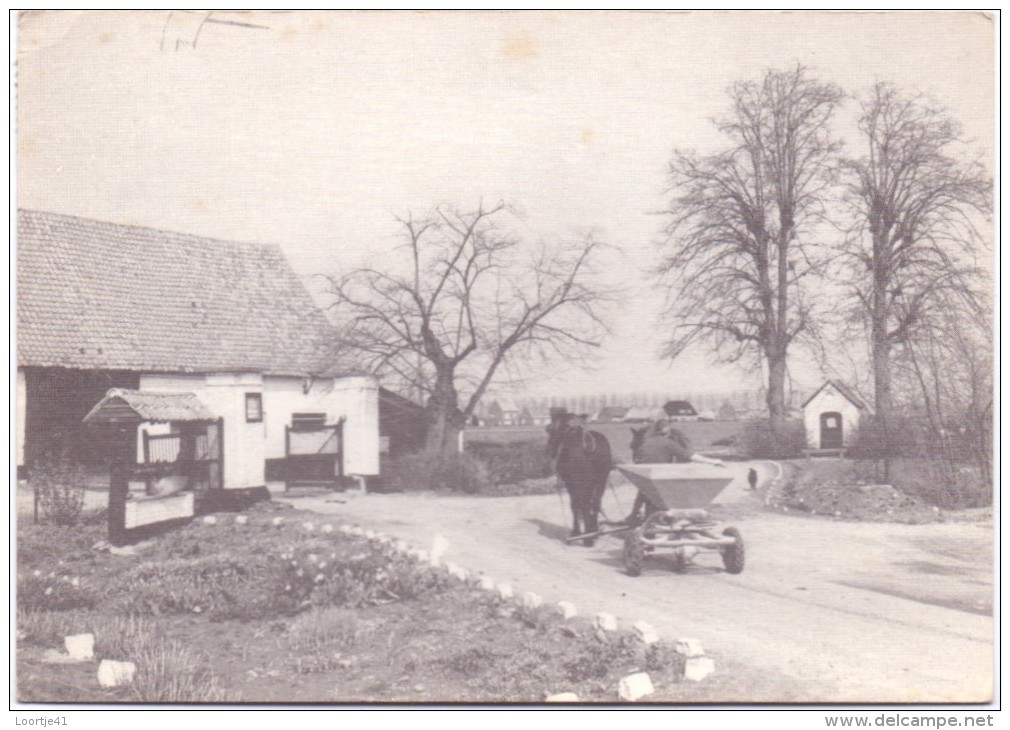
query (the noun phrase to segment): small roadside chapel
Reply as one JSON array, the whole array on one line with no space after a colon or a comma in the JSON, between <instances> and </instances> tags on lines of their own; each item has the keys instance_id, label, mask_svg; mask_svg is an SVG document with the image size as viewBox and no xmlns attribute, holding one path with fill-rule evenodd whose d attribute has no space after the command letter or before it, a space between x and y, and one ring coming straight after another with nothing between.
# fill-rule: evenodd
<instances>
[{"instance_id":1,"label":"small roadside chapel","mask_svg":"<svg viewBox=\"0 0 1010 730\"><path fill-rule=\"evenodd\" d=\"M807 450L811 452L834 453L841 454L854 444L862 417L869 412L869 407L856 393L843 383L829 379L819 387L802 405Z\"/></svg>"}]
</instances>

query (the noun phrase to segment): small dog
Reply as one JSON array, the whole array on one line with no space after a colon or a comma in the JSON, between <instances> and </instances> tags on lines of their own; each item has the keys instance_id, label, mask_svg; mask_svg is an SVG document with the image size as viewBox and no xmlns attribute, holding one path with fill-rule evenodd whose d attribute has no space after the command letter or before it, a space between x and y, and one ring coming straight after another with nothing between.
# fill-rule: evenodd
<instances>
[{"instance_id":1,"label":"small dog","mask_svg":"<svg viewBox=\"0 0 1010 730\"><path fill-rule=\"evenodd\" d=\"M756 490L758 481L758 473L754 468L750 468L748 472L747 480L749 484L751 490Z\"/></svg>"}]
</instances>

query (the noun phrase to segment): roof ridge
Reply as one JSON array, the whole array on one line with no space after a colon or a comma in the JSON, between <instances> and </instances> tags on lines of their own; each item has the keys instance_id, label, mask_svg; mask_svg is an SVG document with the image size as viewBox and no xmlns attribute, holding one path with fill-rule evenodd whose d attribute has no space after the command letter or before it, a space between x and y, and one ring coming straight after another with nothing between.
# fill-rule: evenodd
<instances>
[{"instance_id":1,"label":"roof ridge","mask_svg":"<svg viewBox=\"0 0 1010 730\"><path fill-rule=\"evenodd\" d=\"M339 367L325 347L332 338L332 326L277 244L244 243L20 208L17 233L18 359L20 365L157 372L251 371L274 375L334 374Z\"/></svg>"},{"instance_id":2,"label":"roof ridge","mask_svg":"<svg viewBox=\"0 0 1010 730\"><path fill-rule=\"evenodd\" d=\"M46 218L60 219L66 222L77 222L87 224L100 228L119 228L125 231L144 232L151 234L169 235L191 239L196 243L214 243L212 244L275 250L283 255L279 244L271 242L266 243L253 241L226 239L167 228L160 228L144 225L103 220L89 217L29 208L18 208L18 218L20 223L22 213L42 221Z\"/></svg>"}]
</instances>

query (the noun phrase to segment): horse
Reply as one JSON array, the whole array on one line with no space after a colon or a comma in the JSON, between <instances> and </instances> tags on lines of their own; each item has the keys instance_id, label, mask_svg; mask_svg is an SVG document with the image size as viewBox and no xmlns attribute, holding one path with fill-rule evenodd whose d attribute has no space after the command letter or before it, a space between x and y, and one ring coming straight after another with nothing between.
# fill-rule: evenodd
<instances>
[{"instance_id":1,"label":"horse","mask_svg":"<svg viewBox=\"0 0 1010 730\"><path fill-rule=\"evenodd\" d=\"M551 422L546 429L548 434L547 453L555 462L556 472L569 494L573 520L570 537L595 533L599 530L598 520L602 498L612 466L612 455L609 441L600 432L584 430L580 417L569 413L551 413ZM583 539L584 546L593 546L595 538L590 537Z\"/></svg>"}]
</instances>

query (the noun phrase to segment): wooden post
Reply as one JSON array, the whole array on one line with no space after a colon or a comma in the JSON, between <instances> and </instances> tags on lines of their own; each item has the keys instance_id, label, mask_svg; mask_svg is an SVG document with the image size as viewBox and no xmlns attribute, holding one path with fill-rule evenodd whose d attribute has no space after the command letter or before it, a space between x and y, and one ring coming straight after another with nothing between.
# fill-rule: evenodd
<instances>
[{"instance_id":1,"label":"wooden post","mask_svg":"<svg viewBox=\"0 0 1010 730\"><path fill-rule=\"evenodd\" d=\"M285 424L285 454L283 470L283 474L285 486L285 492L290 491L290 477L292 472L291 465L290 438L290 432L291 428L289 424Z\"/></svg>"},{"instance_id":2,"label":"wooden post","mask_svg":"<svg viewBox=\"0 0 1010 730\"><path fill-rule=\"evenodd\" d=\"M219 416L218 423L218 442L219 476L219 487L224 490L225 484L225 454L224 431L224 418Z\"/></svg>"},{"instance_id":3,"label":"wooden post","mask_svg":"<svg viewBox=\"0 0 1010 730\"><path fill-rule=\"evenodd\" d=\"M344 475L344 426L346 418L342 417L338 422L337 426L338 448L337 467L338 473L338 477L342 478Z\"/></svg>"},{"instance_id":4,"label":"wooden post","mask_svg":"<svg viewBox=\"0 0 1010 730\"><path fill-rule=\"evenodd\" d=\"M127 531L125 523L126 504L129 490L129 480L130 466L117 461L110 466L109 504L108 513L108 540L112 545L119 546L127 543Z\"/></svg>"}]
</instances>

